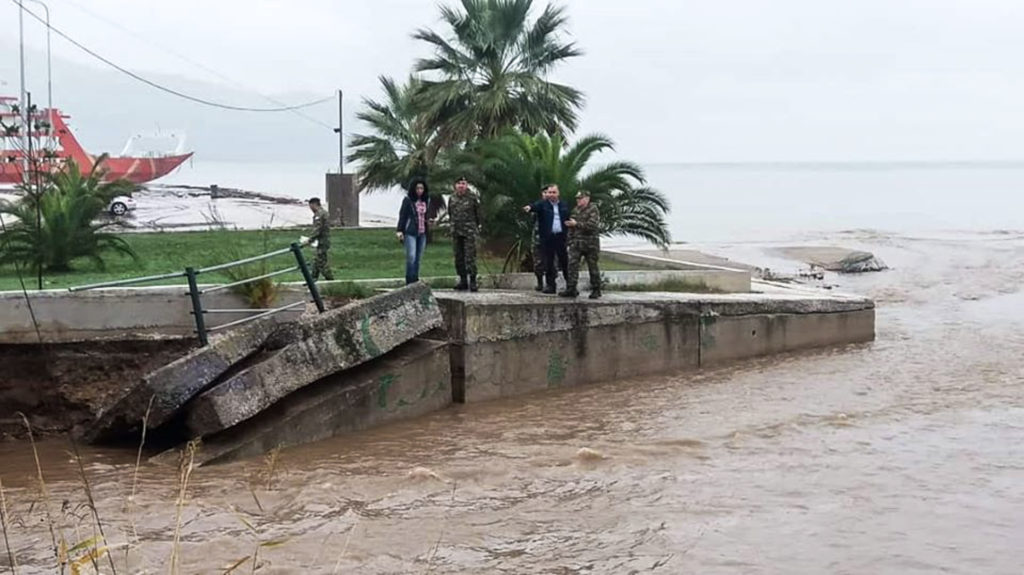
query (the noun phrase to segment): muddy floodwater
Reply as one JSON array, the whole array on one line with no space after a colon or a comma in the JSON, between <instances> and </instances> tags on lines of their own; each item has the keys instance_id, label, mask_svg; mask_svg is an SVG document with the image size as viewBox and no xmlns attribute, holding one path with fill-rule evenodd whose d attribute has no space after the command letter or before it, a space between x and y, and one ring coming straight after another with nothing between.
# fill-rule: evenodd
<instances>
[{"instance_id":1,"label":"muddy floodwater","mask_svg":"<svg viewBox=\"0 0 1024 575\"><path fill-rule=\"evenodd\" d=\"M1024 564L1024 234L999 232L930 236L891 236L857 232L814 239L872 251L893 268L887 272L838 279L841 289L873 297L878 302L876 343L765 359L700 372L625 380L483 404L459 406L427 417L279 453L276 457L196 470L189 479L184 502L178 506L179 470L143 465L134 481L134 451L82 449L83 465L118 573L167 573L175 560L183 573L251 572L254 553L259 573L908 573L1021 574ZM8 537L21 573L55 573L47 507L56 532L72 544L93 538L95 526L78 469L64 441L48 440L39 445L49 495L48 506L40 499L31 449L26 442L0 444L0 470L8 511ZM102 573L111 572L105 555L99 562Z\"/></svg>"}]
</instances>

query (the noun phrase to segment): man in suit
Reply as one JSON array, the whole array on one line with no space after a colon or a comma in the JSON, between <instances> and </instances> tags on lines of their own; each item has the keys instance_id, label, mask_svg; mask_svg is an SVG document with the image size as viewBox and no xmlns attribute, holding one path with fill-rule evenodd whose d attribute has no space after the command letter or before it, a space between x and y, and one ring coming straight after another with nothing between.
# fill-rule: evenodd
<instances>
[{"instance_id":1,"label":"man in suit","mask_svg":"<svg viewBox=\"0 0 1024 575\"><path fill-rule=\"evenodd\" d=\"M522 208L528 213L532 213L536 216L543 260L546 282L543 293L550 294L556 294L556 282L557 274L554 259L558 258L558 267L566 278L568 271L568 258L566 237L568 228L565 222L570 219L569 207L559 199L559 190L557 185L551 183L547 188L544 199Z\"/></svg>"}]
</instances>

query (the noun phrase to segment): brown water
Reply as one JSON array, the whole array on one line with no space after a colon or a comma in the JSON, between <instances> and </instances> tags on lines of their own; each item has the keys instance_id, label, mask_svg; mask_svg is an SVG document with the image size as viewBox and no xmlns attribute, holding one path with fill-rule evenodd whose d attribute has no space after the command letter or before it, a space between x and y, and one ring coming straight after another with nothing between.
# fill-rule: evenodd
<instances>
[{"instance_id":1,"label":"brown water","mask_svg":"<svg viewBox=\"0 0 1024 575\"><path fill-rule=\"evenodd\" d=\"M281 453L269 490L265 461L196 470L181 514L181 573L215 573L253 553L260 541L284 541L259 550L260 573L1023 573L1024 560L1024 234L996 234L929 239L850 234L835 241L876 251L895 270L843 280L843 289L876 297L878 340L873 344L755 361L697 373L622 381L480 405L461 406L420 419ZM168 572L175 521L175 470L143 467L131 502L133 453L92 450L83 457L109 541L133 545L116 551L118 573ZM22 573L47 572L50 535L32 484L31 452L26 444L0 445L0 471L15 520L10 533ZM42 444L52 506L70 542L93 536L81 483L62 442Z\"/></svg>"}]
</instances>

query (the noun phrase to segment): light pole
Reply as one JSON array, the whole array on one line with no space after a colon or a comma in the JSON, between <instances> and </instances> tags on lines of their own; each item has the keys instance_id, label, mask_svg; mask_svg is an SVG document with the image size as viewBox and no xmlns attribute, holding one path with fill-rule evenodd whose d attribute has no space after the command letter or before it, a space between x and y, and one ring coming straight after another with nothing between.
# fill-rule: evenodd
<instances>
[{"instance_id":1,"label":"light pole","mask_svg":"<svg viewBox=\"0 0 1024 575\"><path fill-rule=\"evenodd\" d=\"M40 0L29 0L36 3L43 7L45 14L45 19L47 31L47 93L48 99L47 103L48 109L52 110L53 105L52 98L52 79L51 56L51 39L50 16L48 6Z\"/></svg>"},{"instance_id":2,"label":"light pole","mask_svg":"<svg viewBox=\"0 0 1024 575\"><path fill-rule=\"evenodd\" d=\"M338 92L338 106L339 110L338 119L338 127L333 130L339 135L339 174L344 174L344 164L345 160L344 155L343 115L343 91L339 89Z\"/></svg>"},{"instance_id":3,"label":"light pole","mask_svg":"<svg viewBox=\"0 0 1024 575\"><path fill-rule=\"evenodd\" d=\"M27 150L29 149L29 117L25 79L24 34L24 13L23 0L18 0L19 12L19 46L20 68L20 109L22 121L21 129L22 135L22 158L23 170L22 174L23 184L29 186L29 159Z\"/></svg>"},{"instance_id":4,"label":"light pole","mask_svg":"<svg viewBox=\"0 0 1024 575\"><path fill-rule=\"evenodd\" d=\"M52 142L53 133L52 128L53 124L52 115L53 111L52 92L52 76L51 53L51 36L50 15L48 7L42 0L29 0L40 5L44 8L47 39L47 105L46 122L47 128L46 132L47 136L46 146L49 150L52 146Z\"/></svg>"}]
</instances>

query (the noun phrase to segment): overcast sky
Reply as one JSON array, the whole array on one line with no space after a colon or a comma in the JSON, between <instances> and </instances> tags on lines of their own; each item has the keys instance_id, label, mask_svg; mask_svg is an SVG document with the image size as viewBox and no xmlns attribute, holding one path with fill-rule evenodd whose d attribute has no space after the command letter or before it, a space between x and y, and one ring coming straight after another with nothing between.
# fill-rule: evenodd
<instances>
[{"instance_id":1,"label":"overcast sky","mask_svg":"<svg viewBox=\"0 0 1024 575\"><path fill-rule=\"evenodd\" d=\"M588 95L580 132L604 131L619 143L620 154L644 162L709 161L983 160L1024 158L1024 1L1010 0L568 0L569 34L587 53L558 70L557 78L580 88ZM289 99L327 95L341 86L353 114L361 96L378 96L377 75L404 76L425 48L409 38L415 27L439 27L437 3L426 0L215 0L48 0L54 25L88 46L133 70L223 84L224 80L168 52L160 44L230 78L234 83L265 94L290 93ZM11 0L0 0L0 71L6 71L0 91L17 94L17 11ZM55 37L54 55L88 65L100 65ZM26 20L27 44L45 49L44 27ZM55 79L62 107L81 117L67 86ZM31 77L38 95L45 71L34 70ZM329 120L335 116L331 105L314 115ZM234 90L220 94L225 100L239 97ZM135 37L106 21L134 31Z\"/></svg>"}]
</instances>

